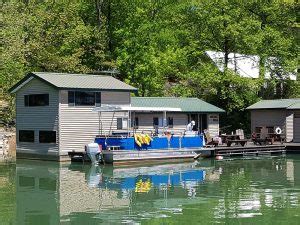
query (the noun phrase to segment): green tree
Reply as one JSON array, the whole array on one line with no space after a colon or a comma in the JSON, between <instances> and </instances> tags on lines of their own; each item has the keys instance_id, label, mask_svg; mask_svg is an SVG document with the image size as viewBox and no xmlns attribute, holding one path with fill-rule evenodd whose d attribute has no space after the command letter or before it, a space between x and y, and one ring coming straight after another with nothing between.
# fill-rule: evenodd
<instances>
[{"instance_id":1,"label":"green tree","mask_svg":"<svg viewBox=\"0 0 300 225\"><path fill-rule=\"evenodd\" d=\"M13 119L13 99L7 92L8 88L10 87L24 76L26 72L33 71L74 72L88 72L102 69L102 64L105 60L106 38L106 29L99 30L95 25L95 19L89 18L90 10L96 12L94 3L74 2L32 1L11 1L2 4L3 26L2 32L3 42L1 46L1 57L2 61L1 76L1 99L8 103L8 108L1 107L4 114L0 116L6 121Z\"/></svg>"}]
</instances>

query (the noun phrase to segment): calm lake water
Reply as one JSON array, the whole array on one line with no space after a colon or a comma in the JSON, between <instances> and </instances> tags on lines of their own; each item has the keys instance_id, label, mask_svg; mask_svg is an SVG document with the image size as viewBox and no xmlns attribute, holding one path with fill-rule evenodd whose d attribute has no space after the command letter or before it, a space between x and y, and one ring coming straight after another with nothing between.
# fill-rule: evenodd
<instances>
[{"instance_id":1,"label":"calm lake water","mask_svg":"<svg viewBox=\"0 0 300 225\"><path fill-rule=\"evenodd\" d=\"M118 168L109 166L97 166L77 164L64 164L35 161L19 161L15 164L8 164L0 163L0 224L35 225L54 225L58 224L71 225L120 224L235 224L300 224L300 154L276 157L244 158L218 161L212 160L200 160L194 163L169 164L147 167Z\"/></svg>"}]
</instances>

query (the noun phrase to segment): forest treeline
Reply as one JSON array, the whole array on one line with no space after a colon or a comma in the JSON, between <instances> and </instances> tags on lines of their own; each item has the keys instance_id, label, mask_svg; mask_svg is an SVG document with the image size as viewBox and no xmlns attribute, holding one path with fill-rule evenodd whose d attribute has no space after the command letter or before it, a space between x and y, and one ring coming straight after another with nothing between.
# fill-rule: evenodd
<instances>
[{"instance_id":1,"label":"forest treeline","mask_svg":"<svg viewBox=\"0 0 300 225\"><path fill-rule=\"evenodd\" d=\"M7 122L14 119L13 97L6 91L29 71L71 72L78 73L97 73L101 71L110 71L118 78L138 88L140 96L184 96L201 98L226 110L226 114L222 120L222 126L230 124L232 129L248 126L246 107L262 98L268 99L300 97L299 81L293 81L275 76L270 79L263 79L266 68L266 59L270 57L276 58L277 73L296 71L299 58L299 3L295 1L240 1L236 0L224 1L198 0L87 0L68 1L40 0L5 1L1 3L1 88L2 120ZM259 55L260 79L242 78L227 68L230 52L251 55ZM225 52L224 71L220 71L205 54L207 50Z\"/></svg>"}]
</instances>

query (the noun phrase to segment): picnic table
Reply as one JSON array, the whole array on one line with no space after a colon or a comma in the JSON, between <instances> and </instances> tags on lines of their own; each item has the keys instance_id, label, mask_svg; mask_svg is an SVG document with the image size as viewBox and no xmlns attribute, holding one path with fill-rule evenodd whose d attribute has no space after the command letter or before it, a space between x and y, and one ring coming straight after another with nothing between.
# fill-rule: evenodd
<instances>
[{"instance_id":1,"label":"picnic table","mask_svg":"<svg viewBox=\"0 0 300 225\"><path fill-rule=\"evenodd\" d=\"M227 140L227 147L230 147L232 143L235 143L236 145L240 144L238 145L245 146L247 142L248 141L244 139L242 140L237 139L239 140L229 140L231 139Z\"/></svg>"},{"instance_id":2,"label":"picnic table","mask_svg":"<svg viewBox=\"0 0 300 225\"><path fill-rule=\"evenodd\" d=\"M253 143L256 144L263 145L264 143L264 145L268 144L273 145L274 141L274 138L267 137L265 138L252 138Z\"/></svg>"},{"instance_id":3,"label":"picnic table","mask_svg":"<svg viewBox=\"0 0 300 225\"><path fill-rule=\"evenodd\" d=\"M219 136L222 138L222 143L226 143L227 145L228 140L239 140L240 138L240 136L236 134L227 135L223 134Z\"/></svg>"}]
</instances>

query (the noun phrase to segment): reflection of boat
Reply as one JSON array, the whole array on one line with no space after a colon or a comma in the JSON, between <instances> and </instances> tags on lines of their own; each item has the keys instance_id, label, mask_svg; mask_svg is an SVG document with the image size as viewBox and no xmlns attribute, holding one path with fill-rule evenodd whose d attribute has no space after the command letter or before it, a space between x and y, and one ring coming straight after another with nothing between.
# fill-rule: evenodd
<instances>
[{"instance_id":1,"label":"reflection of boat","mask_svg":"<svg viewBox=\"0 0 300 225\"><path fill-rule=\"evenodd\" d=\"M85 224L90 223L96 218L103 221L104 219L104 224L111 223L114 217L118 224L122 219L128 217L128 210L137 207L135 210L143 213L143 210L153 204L160 210L170 210L171 205L175 207L181 203L190 204L201 201L201 197L194 197L197 193L196 186L205 181L206 172L212 170L211 163L204 168L197 162L176 164L168 164L162 165L125 168L118 168L108 165L102 166L87 164L60 164L52 162L46 162L42 164L34 161L19 161L17 165L17 210L18 224L26 224L26 221L39 221L31 224L59 224L63 221L70 221L75 224ZM193 199L186 200L189 197L193 197ZM79 220L85 218L84 222Z\"/></svg>"},{"instance_id":2,"label":"reflection of boat","mask_svg":"<svg viewBox=\"0 0 300 225\"><path fill-rule=\"evenodd\" d=\"M197 167L197 163L188 163L184 164L171 164L148 167L122 168L112 168L106 171L104 168L103 173L103 178L107 181L99 186L105 185L106 187L113 188L117 188L123 190L135 190L135 192L149 192L151 188L159 188L163 187L180 186L187 187L194 182L195 184L201 182L205 180L206 171L202 168Z\"/></svg>"},{"instance_id":3,"label":"reflection of boat","mask_svg":"<svg viewBox=\"0 0 300 225\"><path fill-rule=\"evenodd\" d=\"M26 161L18 160L16 167L16 224L21 225L30 224L34 225L47 224L51 225L64 224L114 224L127 223L132 224L147 223L146 219L150 219L149 223L155 221L158 216L164 217L171 216L176 223L178 218L184 219L177 222L184 224L187 215L194 215L195 219L190 219L194 224L205 218L212 219L216 216L223 216L227 213L233 219L237 212L241 215L250 215L252 211L265 210L264 206L282 208L282 195L293 208L298 203L297 192L300 182L299 170L300 160L294 156L262 158L258 160L247 160L243 158L226 161L203 160L199 162L125 168L115 167L110 165L98 166L87 164L70 164L50 162ZM262 209L248 207L252 200L258 207L257 201L261 201ZM225 194L232 193L233 189L237 195ZM139 181L143 180L143 185L139 186ZM169 221L157 221L165 224ZM183 217L177 216L184 213ZM225 220L220 220L221 224Z\"/></svg>"}]
</instances>

